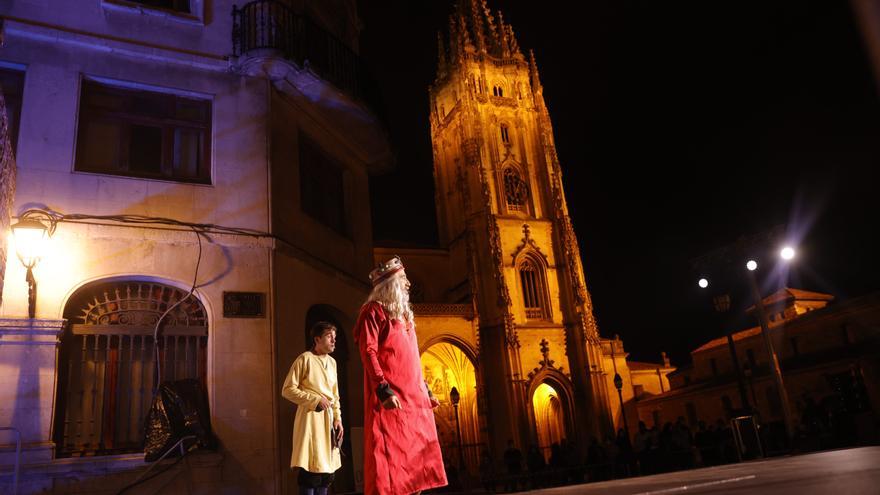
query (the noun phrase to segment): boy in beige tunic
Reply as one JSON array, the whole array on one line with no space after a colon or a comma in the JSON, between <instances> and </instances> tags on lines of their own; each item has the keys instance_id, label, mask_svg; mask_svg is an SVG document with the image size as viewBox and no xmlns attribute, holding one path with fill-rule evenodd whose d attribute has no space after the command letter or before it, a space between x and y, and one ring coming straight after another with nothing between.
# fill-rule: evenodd
<instances>
[{"instance_id":1,"label":"boy in beige tunic","mask_svg":"<svg viewBox=\"0 0 880 495\"><path fill-rule=\"evenodd\" d=\"M308 495L326 495L334 474L341 466L340 449L343 432L336 367L336 361L329 355L335 348L336 328L329 322L318 322L311 329L313 347L296 358L291 367L282 389L282 396L298 405L294 423L291 468L300 468L298 479L300 493Z\"/></svg>"}]
</instances>

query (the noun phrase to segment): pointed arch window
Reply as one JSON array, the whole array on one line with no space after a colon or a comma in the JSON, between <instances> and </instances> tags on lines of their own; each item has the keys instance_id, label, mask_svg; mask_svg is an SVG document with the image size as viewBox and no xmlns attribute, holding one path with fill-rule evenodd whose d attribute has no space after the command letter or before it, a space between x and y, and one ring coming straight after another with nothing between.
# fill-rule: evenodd
<instances>
[{"instance_id":1,"label":"pointed arch window","mask_svg":"<svg viewBox=\"0 0 880 495\"><path fill-rule=\"evenodd\" d=\"M550 318L549 303L549 299L546 288L547 287L543 265L536 260L531 256L525 256L519 264L518 269L520 279L523 302L527 319L534 320L544 320Z\"/></svg>"},{"instance_id":2,"label":"pointed arch window","mask_svg":"<svg viewBox=\"0 0 880 495\"><path fill-rule=\"evenodd\" d=\"M500 131L501 139L504 144L509 145L511 141L510 140L510 133L509 128L507 124L501 124L500 127Z\"/></svg>"},{"instance_id":3,"label":"pointed arch window","mask_svg":"<svg viewBox=\"0 0 880 495\"><path fill-rule=\"evenodd\" d=\"M497 97L503 97L503 87L499 86L495 85L497 86L493 86L493 95Z\"/></svg>"},{"instance_id":4,"label":"pointed arch window","mask_svg":"<svg viewBox=\"0 0 880 495\"><path fill-rule=\"evenodd\" d=\"M508 167L503 171L503 176L505 199L508 211L524 212L528 212L528 199L529 193L527 184L523 179L521 174L515 167Z\"/></svg>"}]
</instances>

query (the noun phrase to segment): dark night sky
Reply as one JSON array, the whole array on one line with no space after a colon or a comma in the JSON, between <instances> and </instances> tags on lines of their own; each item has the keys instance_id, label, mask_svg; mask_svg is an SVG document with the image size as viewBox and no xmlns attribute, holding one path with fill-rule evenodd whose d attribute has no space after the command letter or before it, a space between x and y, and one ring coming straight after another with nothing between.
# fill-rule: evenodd
<instances>
[{"instance_id":1,"label":"dark night sky","mask_svg":"<svg viewBox=\"0 0 880 495\"><path fill-rule=\"evenodd\" d=\"M524 50L534 48L554 128L569 206L580 244L587 277L602 335L620 334L634 358L657 361L661 350L670 351L675 364L688 359L688 351L723 332L711 319L710 303L697 289L689 260L710 250L784 222L800 239L798 261L790 275L789 286L832 293L845 300L878 289L880 242L877 230L880 147L880 104L865 53L847 1L671 2L621 0L586 3L576 12L569 2L491 2L492 10L501 9ZM394 1L361 1L362 22L361 52L381 89L385 113L398 161L395 172L371 180L375 238L436 244L427 90L436 68L436 30L446 28L453 1Z\"/></svg>"}]
</instances>

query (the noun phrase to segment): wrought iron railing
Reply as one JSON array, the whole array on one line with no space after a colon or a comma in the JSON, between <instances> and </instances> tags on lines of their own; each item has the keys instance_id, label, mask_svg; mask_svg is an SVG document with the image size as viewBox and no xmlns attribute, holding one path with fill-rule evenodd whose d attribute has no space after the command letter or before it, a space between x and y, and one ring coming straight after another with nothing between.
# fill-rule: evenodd
<instances>
[{"instance_id":1,"label":"wrought iron railing","mask_svg":"<svg viewBox=\"0 0 880 495\"><path fill-rule=\"evenodd\" d=\"M284 58L302 67L307 67L339 89L370 106L375 113L379 109L376 87L370 78L363 62L348 46L304 15L295 12L284 2L277 0L254 0L241 7L233 6L233 55L240 56L259 50L274 50L281 53Z\"/></svg>"},{"instance_id":2,"label":"wrought iron railing","mask_svg":"<svg viewBox=\"0 0 880 495\"><path fill-rule=\"evenodd\" d=\"M122 282L101 285L77 295L71 313L84 323L73 323L62 338L59 356L59 376L60 386L56 414L55 439L60 457L118 454L142 451L144 424L154 391L159 383L189 378L205 380L207 373L207 352L208 329L205 309L200 302L182 290L152 282ZM155 325L161 315L175 303L177 307L165 316L158 337L158 345L154 346Z\"/></svg>"}]
</instances>

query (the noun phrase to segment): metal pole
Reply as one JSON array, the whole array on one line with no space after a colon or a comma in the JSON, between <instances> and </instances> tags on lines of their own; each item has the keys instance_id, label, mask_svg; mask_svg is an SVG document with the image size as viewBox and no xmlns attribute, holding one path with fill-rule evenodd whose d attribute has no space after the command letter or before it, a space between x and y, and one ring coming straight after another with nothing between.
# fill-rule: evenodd
<instances>
[{"instance_id":1,"label":"metal pole","mask_svg":"<svg viewBox=\"0 0 880 495\"><path fill-rule=\"evenodd\" d=\"M759 291L756 278L754 272L749 269L748 276L752 293L755 300L755 306L757 310L763 338L773 372L775 382L781 402L789 445L791 447L795 435L793 419L787 392L784 385L782 374L778 358L773 346L769 331L769 324L762 298Z\"/></svg>"},{"instance_id":2,"label":"metal pole","mask_svg":"<svg viewBox=\"0 0 880 495\"><path fill-rule=\"evenodd\" d=\"M624 403L622 396L622 379L617 370L615 356L615 344L618 340L617 335L611 342L611 353L613 368L615 373L613 381L618 393L621 411L624 427L628 442L630 440L630 436Z\"/></svg>"},{"instance_id":3,"label":"metal pole","mask_svg":"<svg viewBox=\"0 0 880 495\"><path fill-rule=\"evenodd\" d=\"M36 303L37 283L33 273L33 265L31 265L27 267L26 276L26 280L28 284L28 314L30 319L35 319Z\"/></svg>"},{"instance_id":4,"label":"metal pole","mask_svg":"<svg viewBox=\"0 0 880 495\"><path fill-rule=\"evenodd\" d=\"M462 447L462 439L460 425L458 409L458 404L454 404L456 422L457 438L458 442L459 460L459 467L460 471L465 469L464 463L464 459Z\"/></svg>"},{"instance_id":5,"label":"metal pole","mask_svg":"<svg viewBox=\"0 0 880 495\"><path fill-rule=\"evenodd\" d=\"M733 332L729 331L727 334L727 341L734 369L737 379L738 388L740 396L742 407L745 410L751 410L751 407L748 398L743 378L743 374L737 357L733 336Z\"/></svg>"}]
</instances>

